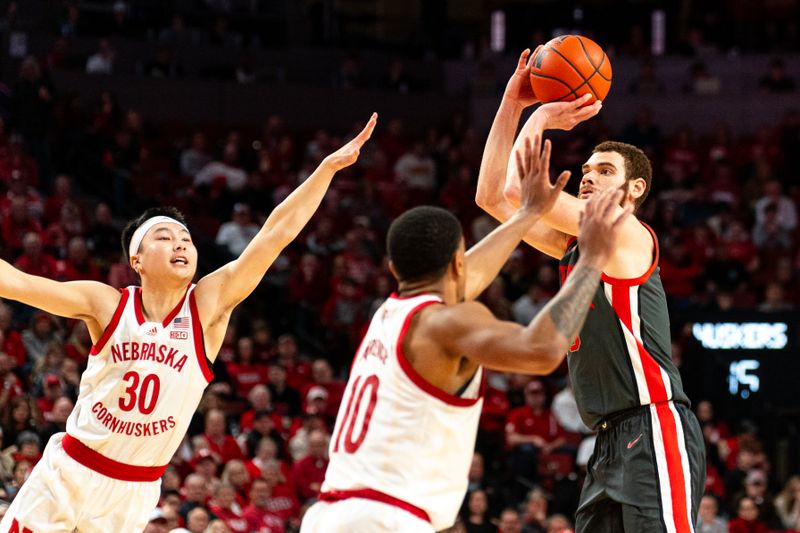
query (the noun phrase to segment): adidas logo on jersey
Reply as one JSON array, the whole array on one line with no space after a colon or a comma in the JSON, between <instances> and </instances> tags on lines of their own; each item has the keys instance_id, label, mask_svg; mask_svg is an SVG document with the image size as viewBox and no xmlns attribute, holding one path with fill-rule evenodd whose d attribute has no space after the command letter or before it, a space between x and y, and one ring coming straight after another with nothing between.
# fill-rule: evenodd
<instances>
[{"instance_id":1,"label":"adidas logo on jersey","mask_svg":"<svg viewBox=\"0 0 800 533\"><path fill-rule=\"evenodd\" d=\"M145 335L151 336L155 336L157 333L157 327L154 326L154 327L145 333Z\"/></svg>"}]
</instances>

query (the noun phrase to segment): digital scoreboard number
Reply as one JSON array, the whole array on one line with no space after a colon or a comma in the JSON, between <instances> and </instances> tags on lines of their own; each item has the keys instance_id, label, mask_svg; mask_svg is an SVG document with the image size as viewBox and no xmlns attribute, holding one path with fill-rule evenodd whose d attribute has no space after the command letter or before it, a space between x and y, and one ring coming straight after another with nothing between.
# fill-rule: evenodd
<instances>
[{"instance_id":1,"label":"digital scoreboard number","mask_svg":"<svg viewBox=\"0 0 800 533\"><path fill-rule=\"evenodd\" d=\"M702 399L711 399L720 414L731 416L757 416L770 410L800 408L800 358L797 352L797 336L800 314L788 313L713 313L683 317L673 326L680 327L682 321L684 335L688 337L684 351L681 372L687 392L694 403Z\"/></svg>"}]
</instances>

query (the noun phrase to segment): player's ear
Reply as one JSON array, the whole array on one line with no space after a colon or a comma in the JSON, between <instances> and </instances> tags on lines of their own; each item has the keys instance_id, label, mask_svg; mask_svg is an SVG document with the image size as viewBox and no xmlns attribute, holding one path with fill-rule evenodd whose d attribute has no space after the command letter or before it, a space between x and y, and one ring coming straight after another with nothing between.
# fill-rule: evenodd
<instances>
[{"instance_id":1,"label":"player's ear","mask_svg":"<svg viewBox=\"0 0 800 533\"><path fill-rule=\"evenodd\" d=\"M647 185L645 179L641 178L637 178L629 181L628 189L629 193L634 199L638 199L645 193Z\"/></svg>"},{"instance_id":2,"label":"player's ear","mask_svg":"<svg viewBox=\"0 0 800 533\"><path fill-rule=\"evenodd\" d=\"M399 277L395 268L393 261L389 260L388 265L388 267L391 273L396 280L399 280Z\"/></svg>"},{"instance_id":3,"label":"player's ear","mask_svg":"<svg viewBox=\"0 0 800 533\"><path fill-rule=\"evenodd\" d=\"M140 263L138 253L137 255L131 256L130 256L129 260L129 264L133 271L139 274L139 267Z\"/></svg>"}]
</instances>

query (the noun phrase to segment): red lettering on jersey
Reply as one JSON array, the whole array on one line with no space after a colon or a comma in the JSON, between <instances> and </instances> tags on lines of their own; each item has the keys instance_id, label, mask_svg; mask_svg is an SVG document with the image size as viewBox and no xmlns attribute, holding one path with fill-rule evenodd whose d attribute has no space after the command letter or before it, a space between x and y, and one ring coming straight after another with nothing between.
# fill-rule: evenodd
<instances>
[{"instance_id":1,"label":"red lettering on jersey","mask_svg":"<svg viewBox=\"0 0 800 533\"><path fill-rule=\"evenodd\" d=\"M147 424L144 424L143 430L142 432L143 436L151 436L153 435L151 425L150 423L146 423Z\"/></svg>"},{"instance_id":2,"label":"red lettering on jersey","mask_svg":"<svg viewBox=\"0 0 800 533\"><path fill-rule=\"evenodd\" d=\"M102 403L100 402L96 402L96 403L92 405L91 411L96 414L97 414L98 410L102 407Z\"/></svg>"},{"instance_id":3,"label":"red lettering on jersey","mask_svg":"<svg viewBox=\"0 0 800 533\"><path fill-rule=\"evenodd\" d=\"M139 343L137 342L131 342L131 359L135 361L140 359L139 358L140 351L139 348Z\"/></svg>"},{"instance_id":4,"label":"red lettering on jersey","mask_svg":"<svg viewBox=\"0 0 800 533\"><path fill-rule=\"evenodd\" d=\"M156 362L163 363L166 357L165 353L167 349L168 348L164 345L160 345L158 349L158 357L156 358Z\"/></svg>"},{"instance_id":5,"label":"red lettering on jersey","mask_svg":"<svg viewBox=\"0 0 800 533\"><path fill-rule=\"evenodd\" d=\"M122 360L126 361L130 361L129 352L130 346L130 342L124 342L126 343L122 343Z\"/></svg>"},{"instance_id":6,"label":"red lettering on jersey","mask_svg":"<svg viewBox=\"0 0 800 533\"><path fill-rule=\"evenodd\" d=\"M571 352L575 352L579 350L581 345L581 341L580 336L579 336L575 338L575 340L569 350Z\"/></svg>"},{"instance_id":7,"label":"red lettering on jersey","mask_svg":"<svg viewBox=\"0 0 800 533\"><path fill-rule=\"evenodd\" d=\"M165 360L164 363L165 364L171 367L174 367L174 359L175 357L178 353L177 349L171 348L170 348Z\"/></svg>"},{"instance_id":8,"label":"red lettering on jersey","mask_svg":"<svg viewBox=\"0 0 800 533\"><path fill-rule=\"evenodd\" d=\"M388 356L388 352L385 347L381 341L377 339L372 339L368 344L364 352L364 358L366 359L370 356L374 356L380 360L384 365Z\"/></svg>"},{"instance_id":9,"label":"red lettering on jersey","mask_svg":"<svg viewBox=\"0 0 800 533\"><path fill-rule=\"evenodd\" d=\"M167 423L164 419L158 421L161 429L161 432L163 432L167 431Z\"/></svg>"},{"instance_id":10,"label":"red lettering on jersey","mask_svg":"<svg viewBox=\"0 0 800 533\"><path fill-rule=\"evenodd\" d=\"M113 416L110 412L107 412L106 415L103 420L103 424L107 426L108 426Z\"/></svg>"},{"instance_id":11,"label":"red lettering on jersey","mask_svg":"<svg viewBox=\"0 0 800 533\"><path fill-rule=\"evenodd\" d=\"M122 355L117 345L112 345L111 350L113 362L116 363L122 360Z\"/></svg>"},{"instance_id":12,"label":"red lettering on jersey","mask_svg":"<svg viewBox=\"0 0 800 533\"><path fill-rule=\"evenodd\" d=\"M171 414L167 419L169 429L171 429L175 427L176 423L174 418Z\"/></svg>"},{"instance_id":13,"label":"red lettering on jersey","mask_svg":"<svg viewBox=\"0 0 800 533\"><path fill-rule=\"evenodd\" d=\"M185 355L183 355L179 361L172 367L178 372L182 371L183 367L189 358Z\"/></svg>"},{"instance_id":14,"label":"red lettering on jersey","mask_svg":"<svg viewBox=\"0 0 800 533\"><path fill-rule=\"evenodd\" d=\"M21 527L16 518L13 519L8 533L32 533L34 532L30 529L26 527L19 528Z\"/></svg>"}]
</instances>

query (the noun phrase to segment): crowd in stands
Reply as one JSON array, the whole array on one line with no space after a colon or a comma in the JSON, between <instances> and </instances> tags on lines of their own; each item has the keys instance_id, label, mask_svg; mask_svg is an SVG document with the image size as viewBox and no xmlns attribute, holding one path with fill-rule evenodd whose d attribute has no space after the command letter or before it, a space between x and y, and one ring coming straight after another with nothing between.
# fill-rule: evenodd
<instances>
[{"instance_id":1,"label":"crowd in stands","mask_svg":"<svg viewBox=\"0 0 800 533\"><path fill-rule=\"evenodd\" d=\"M146 531L296 532L304 508L316 499L327 463L327 444L343 391L349 361L373 312L395 287L386 265L384 237L390 221L410 206L431 202L451 210L462 221L469 244L478 240L496 225L475 206L474 195L484 138L459 114L446 123L418 132L388 115L354 167L339 174L309 227L278 259L255 293L234 315L214 368L215 376L162 482L162 499ZM361 128L356 124L346 132L318 131L296 131L279 116L267 117L261 130L227 129L222 125L151 124L145 110L128 109L107 91L87 110L74 95L62 95L47 74L53 62L30 57L23 62L17 79L0 99L0 257L26 272L59 280L93 279L121 287L138 282L121 255L119 232L125 220L151 204L174 204L186 214L201 255L201 275L240 253L276 204L308 176L320 160ZM736 137L721 123L709 133L687 127L663 132L643 108L623 131L609 131L601 116L569 134L555 136L554 168L577 170L595 144L610 137L638 145L652 157L655 170L654 188L639 214L659 234L661 275L672 312L691 310L790 310L798 306L798 188L792 177L800 152L800 113L788 109L782 122ZM558 533L569 529L594 436L580 421L564 368L544 379L491 373L462 516L455 532ZM83 322L58 318L11 301L0 302L0 494L11 501L38 459L49 437L65 428L92 341ZM697 529L698 533L800 531L800 477L776 480L769 455L756 427L743 421L720 421L711 403L693 397L708 446L708 477ZM559 288L556 264L526 246L517 249L482 299L499 318L527 323ZM102 52L87 63L87 69L105 69ZM685 341L676 331L676 351Z\"/></svg>"}]
</instances>

